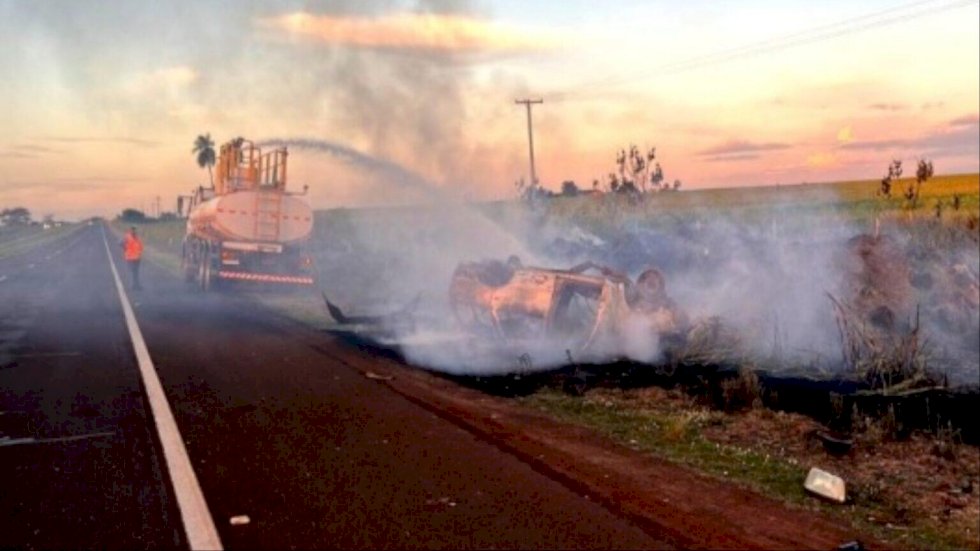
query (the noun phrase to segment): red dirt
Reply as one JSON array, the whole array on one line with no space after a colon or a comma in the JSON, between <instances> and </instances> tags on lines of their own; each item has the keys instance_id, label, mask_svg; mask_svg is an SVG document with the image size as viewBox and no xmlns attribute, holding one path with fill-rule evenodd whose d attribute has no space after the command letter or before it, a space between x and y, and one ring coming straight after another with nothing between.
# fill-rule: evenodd
<instances>
[{"instance_id":1,"label":"red dirt","mask_svg":"<svg viewBox=\"0 0 980 551\"><path fill-rule=\"evenodd\" d=\"M664 462L617 444L589 430L565 424L506 400L489 396L420 371L413 371L366 354L344 354L343 361L364 373L384 374L392 379L378 382L519 457L538 471L560 480L568 486L652 531L667 534L685 548L720 549L774 548L829 549L858 538L870 547L886 547L821 514L788 507L783 503L734 484L729 484L685 468Z\"/></svg>"}]
</instances>

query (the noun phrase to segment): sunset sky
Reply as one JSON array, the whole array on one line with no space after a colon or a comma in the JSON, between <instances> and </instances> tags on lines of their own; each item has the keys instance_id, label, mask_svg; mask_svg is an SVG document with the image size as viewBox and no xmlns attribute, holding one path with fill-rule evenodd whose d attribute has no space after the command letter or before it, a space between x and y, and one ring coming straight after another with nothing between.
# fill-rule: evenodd
<instances>
[{"instance_id":1,"label":"sunset sky","mask_svg":"<svg viewBox=\"0 0 980 551\"><path fill-rule=\"evenodd\" d=\"M569 178L585 188L614 169L615 152L634 143L644 149L655 146L668 180L680 179L689 188L880 178L891 159L932 158L939 173L976 172L980 163L980 10L977 1L745 1L740 3L632 1L315 1L76 2L0 0L0 78L0 208L25 205L37 216L113 216L126 207L146 208L160 195L164 210L172 210L176 196L208 180L190 153L194 137L208 131L218 144L240 135L255 140L305 140L289 150L291 186L310 185L310 201L318 208L426 200L434 192L413 182L424 180L441 193L475 199L512 198L516 179L528 176L526 118L515 98L542 97L545 102L533 110L539 180L553 190Z\"/></svg>"}]
</instances>

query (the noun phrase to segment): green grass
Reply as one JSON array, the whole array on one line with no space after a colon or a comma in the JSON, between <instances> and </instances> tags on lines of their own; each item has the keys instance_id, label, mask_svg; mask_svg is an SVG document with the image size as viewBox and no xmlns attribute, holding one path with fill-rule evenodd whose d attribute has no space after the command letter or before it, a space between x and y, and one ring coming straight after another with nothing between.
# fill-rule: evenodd
<instances>
[{"instance_id":1,"label":"green grass","mask_svg":"<svg viewBox=\"0 0 980 551\"><path fill-rule=\"evenodd\" d=\"M675 463L692 467L721 477L734 479L798 503L804 503L806 497L800 482L807 472L803 468L746 450L718 445L701 437L699 429L710 423L721 422L722 414L705 410L667 413L640 407L625 409L620 401L604 403L601 399L577 398L548 388L520 401L564 420L587 426L624 444L646 452L652 452Z\"/></svg>"},{"instance_id":2,"label":"green grass","mask_svg":"<svg viewBox=\"0 0 980 551\"><path fill-rule=\"evenodd\" d=\"M807 495L802 487L808 468L789 458L778 457L731 445L724 445L709 441L701 435L701 429L712 424L724 424L725 414L698 408L668 411L646 407L640 401L618 398L611 400L593 391L583 397L574 397L552 389L545 389L518 401L566 422L591 429L621 444L668 461L710 474L718 478L737 483L796 506L829 514L860 531L885 541L900 541L903 546L925 549L957 549L965 546L961 535L945 533L915 518L910 529L897 534L868 518L892 518L897 514L888 504L866 499L843 505L828 504ZM862 489L849 488L850 495L861 494Z\"/></svg>"}]
</instances>

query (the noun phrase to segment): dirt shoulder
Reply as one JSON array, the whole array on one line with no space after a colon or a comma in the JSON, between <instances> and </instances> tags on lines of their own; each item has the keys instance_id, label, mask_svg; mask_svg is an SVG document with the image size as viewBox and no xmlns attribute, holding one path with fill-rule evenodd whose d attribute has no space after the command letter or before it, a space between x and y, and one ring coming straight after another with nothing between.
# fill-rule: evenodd
<instances>
[{"instance_id":1,"label":"dirt shoulder","mask_svg":"<svg viewBox=\"0 0 980 551\"><path fill-rule=\"evenodd\" d=\"M422 371L410 369L394 361L381 359L371 351L351 349L336 358L420 405L522 459L532 467L653 532L666 534L681 547L710 549L785 548L829 549L858 538L872 548L889 547L820 511L789 506L743 486L697 472L635 447L630 448L588 427L562 421L513 400L495 397Z\"/></svg>"}]
</instances>

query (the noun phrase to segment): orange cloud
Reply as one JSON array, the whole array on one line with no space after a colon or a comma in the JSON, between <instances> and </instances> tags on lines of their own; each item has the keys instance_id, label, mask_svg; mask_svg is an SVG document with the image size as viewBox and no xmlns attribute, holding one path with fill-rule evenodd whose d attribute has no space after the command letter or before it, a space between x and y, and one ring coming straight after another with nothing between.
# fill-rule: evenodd
<instances>
[{"instance_id":1,"label":"orange cloud","mask_svg":"<svg viewBox=\"0 0 980 551\"><path fill-rule=\"evenodd\" d=\"M127 81L124 87L126 91L138 95L161 90L174 92L191 84L198 78L198 74L193 68L186 66L174 66L141 73L135 75Z\"/></svg>"},{"instance_id":2,"label":"orange cloud","mask_svg":"<svg viewBox=\"0 0 980 551\"><path fill-rule=\"evenodd\" d=\"M815 168L825 168L835 166L837 165L837 157L832 153L822 152L818 152L808 156L806 160L807 166Z\"/></svg>"},{"instance_id":3,"label":"orange cloud","mask_svg":"<svg viewBox=\"0 0 980 551\"><path fill-rule=\"evenodd\" d=\"M263 18L256 21L259 26L295 36L325 43L371 48L474 52L483 51L518 51L550 49L558 46L559 41L553 33L534 33L503 25L459 15L427 14L395 14L378 17L345 17L298 12L269 18Z\"/></svg>"}]
</instances>

